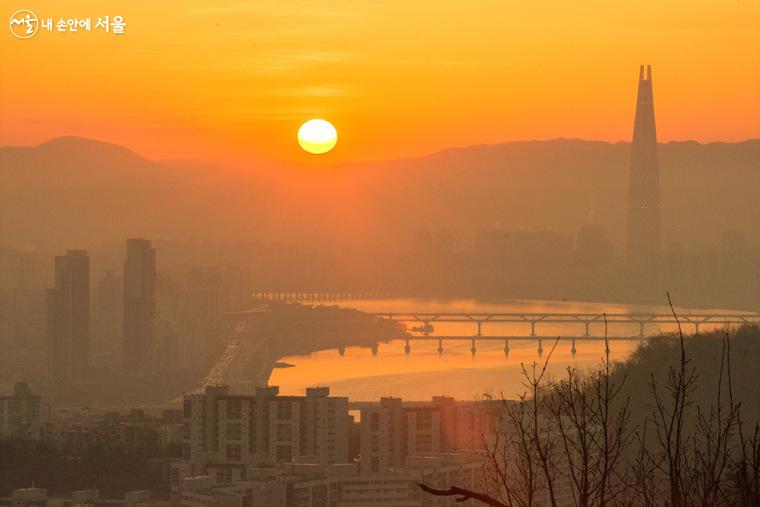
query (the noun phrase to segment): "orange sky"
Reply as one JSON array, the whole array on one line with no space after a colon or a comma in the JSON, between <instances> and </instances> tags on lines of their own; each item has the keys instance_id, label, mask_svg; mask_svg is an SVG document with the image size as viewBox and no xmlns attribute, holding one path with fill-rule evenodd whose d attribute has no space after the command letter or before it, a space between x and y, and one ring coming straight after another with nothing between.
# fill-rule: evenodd
<instances>
[{"instance_id":1,"label":"orange sky","mask_svg":"<svg viewBox=\"0 0 760 507\"><path fill-rule=\"evenodd\" d=\"M60 33L43 31L27 41L13 38L6 25L0 38L0 144L34 144L58 135L80 135L124 144L151 158L259 157L296 162L309 160L296 143L297 126L311 117L323 117L336 124L340 143L326 161L385 159L426 153L451 146L564 136L617 141L631 136L638 64L652 63L659 139L736 140L760 136L760 2L753 0L681 0L613 2L606 0L485 1L405 0L307 1L303 0L211 1L65 1L3 0L0 13L4 21L17 9L33 9L41 18L123 16L129 25L122 36L98 32Z\"/></svg>"}]
</instances>

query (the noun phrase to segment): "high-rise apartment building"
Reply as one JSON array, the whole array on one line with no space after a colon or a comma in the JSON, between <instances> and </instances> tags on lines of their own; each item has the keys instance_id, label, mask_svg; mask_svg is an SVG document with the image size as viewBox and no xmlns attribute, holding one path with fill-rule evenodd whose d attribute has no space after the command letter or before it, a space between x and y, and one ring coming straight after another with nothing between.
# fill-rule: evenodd
<instances>
[{"instance_id":1,"label":"high-rise apartment building","mask_svg":"<svg viewBox=\"0 0 760 507\"><path fill-rule=\"evenodd\" d=\"M69 250L64 256L55 256L54 269L54 287L47 292L48 352L48 377L58 381L80 380L87 376L89 365L90 301L90 268L89 257L85 250Z\"/></svg>"},{"instance_id":2,"label":"high-rise apartment building","mask_svg":"<svg viewBox=\"0 0 760 507\"><path fill-rule=\"evenodd\" d=\"M449 397L434 397L432 402L404 402L398 398L381 398L380 403L366 403L361 407L360 439L361 473L383 473L403 466L410 457L434 455L443 452L469 451L482 449L484 438L503 429L504 407L501 401L486 400L475 402L456 401Z\"/></svg>"},{"instance_id":3,"label":"high-rise apartment building","mask_svg":"<svg viewBox=\"0 0 760 507\"><path fill-rule=\"evenodd\" d=\"M146 239L128 239L126 245L126 260L124 264L124 272L123 283L124 291L123 338L124 342L123 351L123 360L125 371L132 374L145 374L153 371L153 361L152 357L154 325L156 308L155 287L155 250L151 245L151 241Z\"/></svg>"},{"instance_id":4,"label":"high-rise apartment building","mask_svg":"<svg viewBox=\"0 0 760 507\"><path fill-rule=\"evenodd\" d=\"M218 467L222 464L233 468L248 465L270 465L297 460L323 464L346 463L349 459L348 445L349 431L348 399L344 397L331 397L327 387L308 388L305 396L278 396L278 387L257 387L255 395L232 395L227 386L207 386L204 394L187 395L184 400L184 425L183 458L193 473L202 472L207 464L213 463Z\"/></svg>"}]
</instances>

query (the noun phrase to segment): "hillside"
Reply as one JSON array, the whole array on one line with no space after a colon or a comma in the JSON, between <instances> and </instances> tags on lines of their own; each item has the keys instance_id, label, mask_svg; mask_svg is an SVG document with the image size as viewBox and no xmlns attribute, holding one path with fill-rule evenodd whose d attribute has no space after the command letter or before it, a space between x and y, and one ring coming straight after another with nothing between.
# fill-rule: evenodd
<instances>
[{"instance_id":1,"label":"hillside","mask_svg":"<svg viewBox=\"0 0 760 507\"><path fill-rule=\"evenodd\" d=\"M339 236L345 222L373 233L373 240L391 239L421 228L433 231L444 228L463 235L494 227L509 229L554 228L571 233L590 220L602 224L616 244L623 239L629 144L572 140L531 141L451 149L420 158L344 166L326 174L299 178L299 172L283 168L277 174L254 167L242 173L226 169L149 161L124 147L78 138L58 138L34 147L0 147L0 203L0 243L19 245L45 243L88 246L117 241L128 235L187 237L281 239ZM756 197L760 182L760 139L736 143L671 142L660 146L664 233L667 242L714 241L720 232L728 228L744 231L750 241L758 241L760 204Z\"/></svg>"}]
</instances>

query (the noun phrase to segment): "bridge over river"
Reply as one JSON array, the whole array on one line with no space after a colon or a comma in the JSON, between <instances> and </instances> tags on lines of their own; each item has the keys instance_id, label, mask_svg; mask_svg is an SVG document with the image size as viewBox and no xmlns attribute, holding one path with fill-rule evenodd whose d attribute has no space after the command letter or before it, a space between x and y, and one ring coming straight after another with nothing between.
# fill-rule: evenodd
<instances>
[{"instance_id":1,"label":"bridge over river","mask_svg":"<svg viewBox=\"0 0 760 507\"><path fill-rule=\"evenodd\" d=\"M417 340L438 340L439 346L438 351L443 352L443 341L471 340L471 352L475 354L477 340L504 340L504 352L509 354L509 340L537 340L539 355L543 352L542 339L547 338L572 341L572 354L576 352L575 340L629 340L646 338L646 327L665 325L672 327L690 326L698 334L702 326L717 327L731 327L760 323L760 314L748 312L725 312L640 313L521 313L517 312L503 313L473 312L380 312L371 314L375 317L412 324L412 334L406 337L405 352L410 353L411 342ZM470 324L474 327L472 335L436 335L434 325L439 323L446 324ZM541 333L539 326L551 325L554 330L559 326L567 329L570 333ZM523 328L524 332L505 334L504 327L508 325L511 330ZM629 333L632 326L638 329L637 335ZM485 327L489 328L490 334L483 333Z\"/></svg>"}]
</instances>

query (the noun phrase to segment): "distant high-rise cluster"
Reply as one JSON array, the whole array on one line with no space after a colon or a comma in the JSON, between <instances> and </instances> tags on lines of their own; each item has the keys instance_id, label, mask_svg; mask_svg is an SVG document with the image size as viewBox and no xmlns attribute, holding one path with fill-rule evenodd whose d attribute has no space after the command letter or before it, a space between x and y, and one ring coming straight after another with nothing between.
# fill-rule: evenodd
<instances>
[{"instance_id":1,"label":"distant high-rise cluster","mask_svg":"<svg viewBox=\"0 0 760 507\"><path fill-rule=\"evenodd\" d=\"M660 214L661 210L656 130L654 111L651 65L641 66L640 70L637 104L635 118L629 179L628 212L628 254L631 261L642 266L649 267L656 265L660 255Z\"/></svg>"},{"instance_id":2,"label":"distant high-rise cluster","mask_svg":"<svg viewBox=\"0 0 760 507\"><path fill-rule=\"evenodd\" d=\"M48 368L48 378L58 381L73 381L86 379L89 373L90 309L90 259L86 250L70 250L64 255L55 257L54 270L54 287L47 290ZM128 239L126 246L126 259L124 263L123 300L124 329L123 362L125 372L131 374L153 374L155 367L153 353L154 323L156 311L155 284L155 251L148 239ZM96 308L101 318L116 322L119 282L110 271L98 285L99 304ZM176 336L172 335L161 348L165 368L176 369Z\"/></svg>"},{"instance_id":3,"label":"distant high-rise cluster","mask_svg":"<svg viewBox=\"0 0 760 507\"><path fill-rule=\"evenodd\" d=\"M88 371L90 320L90 259L85 250L70 250L64 255L55 257L54 272L54 288L49 289L47 293L48 341L48 377L54 380L61 381L79 380L86 377Z\"/></svg>"},{"instance_id":4,"label":"distant high-rise cluster","mask_svg":"<svg viewBox=\"0 0 760 507\"><path fill-rule=\"evenodd\" d=\"M124 368L127 373L140 374L150 373L152 369L152 355L154 322L156 309L155 288L155 250L151 245L151 241L146 239L127 239L126 260L124 264L124 331L123 335L124 343L123 354Z\"/></svg>"}]
</instances>

